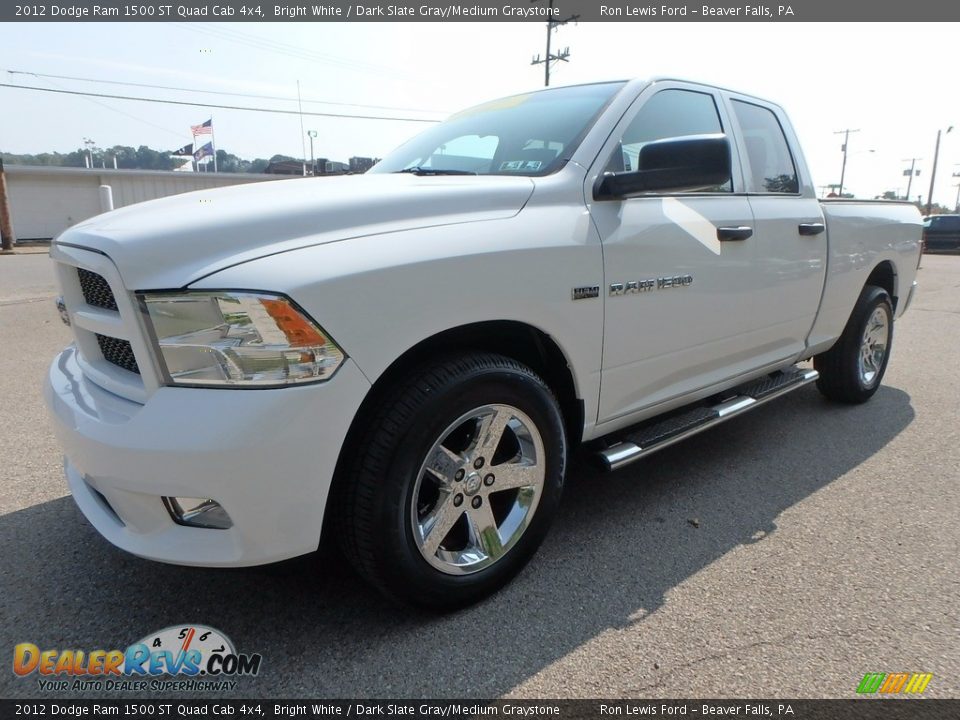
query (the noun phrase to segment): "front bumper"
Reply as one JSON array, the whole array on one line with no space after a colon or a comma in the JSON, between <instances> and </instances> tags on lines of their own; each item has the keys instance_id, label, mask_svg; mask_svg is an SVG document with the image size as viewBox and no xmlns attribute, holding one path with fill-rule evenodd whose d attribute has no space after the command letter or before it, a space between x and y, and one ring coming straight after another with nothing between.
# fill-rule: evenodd
<instances>
[{"instance_id":1,"label":"front bumper","mask_svg":"<svg viewBox=\"0 0 960 720\"><path fill-rule=\"evenodd\" d=\"M78 506L96 529L115 545L141 557L178 564L204 566L246 566L274 562L317 550L324 510L338 457L350 424L370 386L352 360L346 359L330 382L272 390L209 389L161 387L142 405L114 395L83 377L73 345L55 358L46 378L44 396L65 456L66 478ZM174 523L160 497L165 496L200 497L217 500L230 515L234 526L225 530L188 527Z\"/></svg>"}]
</instances>

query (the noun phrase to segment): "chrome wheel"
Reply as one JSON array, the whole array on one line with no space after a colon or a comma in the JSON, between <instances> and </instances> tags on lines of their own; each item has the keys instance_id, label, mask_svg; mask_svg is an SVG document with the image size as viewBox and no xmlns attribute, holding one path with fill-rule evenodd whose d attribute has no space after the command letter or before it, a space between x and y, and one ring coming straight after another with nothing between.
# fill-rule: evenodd
<instances>
[{"instance_id":1,"label":"chrome wheel","mask_svg":"<svg viewBox=\"0 0 960 720\"><path fill-rule=\"evenodd\" d=\"M884 306L879 306L874 309L867 322L862 338L859 357L859 371L861 382L865 387L869 387L876 381L881 370L888 350L890 335L890 324L888 314Z\"/></svg>"},{"instance_id":2,"label":"chrome wheel","mask_svg":"<svg viewBox=\"0 0 960 720\"><path fill-rule=\"evenodd\" d=\"M543 491L546 473L544 444L539 431L531 419L517 408L508 405L492 404L479 407L463 415L448 426L431 448L422 464L413 490L410 517L414 539L422 556L435 568L447 574L462 575L477 572L494 564L515 545L531 522Z\"/></svg>"}]
</instances>

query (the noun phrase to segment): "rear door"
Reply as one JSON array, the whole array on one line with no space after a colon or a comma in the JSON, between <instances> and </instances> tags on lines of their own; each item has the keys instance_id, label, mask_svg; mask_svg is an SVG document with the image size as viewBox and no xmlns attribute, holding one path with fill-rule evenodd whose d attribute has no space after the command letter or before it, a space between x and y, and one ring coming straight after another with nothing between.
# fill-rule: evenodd
<instances>
[{"instance_id":1,"label":"rear door","mask_svg":"<svg viewBox=\"0 0 960 720\"><path fill-rule=\"evenodd\" d=\"M724 99L736 130L734 135L739 145L747 196L752 211L754 234L750 241L754 251L751 285L755 339L765 354L778 359L795 356L804 350L817 313L824 285L828 247L825 219L800 153L790 149L799 147L785 114L780 108L752 98L724 93Z\"/></svg>"},{"instance_id":2,"label":"rear door","mask_svg":"<svg viewBox=\"0 0 960 720\"><path fill-rule=\"evenodd\" d=\"M752 213L742 185L735 148L733 181L702 192L646 195L628 199L596 201L593 197L593 182L602 172L635 169L640 146L659 139L727 132L730 124L718 93L710 88L660 81L645 89L618 125L588 174L585 192L590 211L603 242L605 277L605 324L599 422L615 420L748 371L757 360L752 290L753 245L747 236L720 238L718 229L751 229Z\"/></svg>"}]
</instances>

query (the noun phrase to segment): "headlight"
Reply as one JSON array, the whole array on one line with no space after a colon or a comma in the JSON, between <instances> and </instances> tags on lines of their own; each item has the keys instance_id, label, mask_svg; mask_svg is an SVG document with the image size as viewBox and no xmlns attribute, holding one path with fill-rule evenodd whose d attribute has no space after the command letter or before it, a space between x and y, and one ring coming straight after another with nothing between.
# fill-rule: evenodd
<instances>
[{"instance_id":1,"label":"headlight","mask_svg":"<svg viewBox=\"0 0 960 720\"><path fill-rule=\"evenodd\" d=\"M282 296L250 292L187 292L183 293L147 293L139 296L146 318L159 349L159 355L168 384L206 386L280 386L329 379L345 358L343 352L317 325L290 300Z\"/></svg>"}]
</instances>

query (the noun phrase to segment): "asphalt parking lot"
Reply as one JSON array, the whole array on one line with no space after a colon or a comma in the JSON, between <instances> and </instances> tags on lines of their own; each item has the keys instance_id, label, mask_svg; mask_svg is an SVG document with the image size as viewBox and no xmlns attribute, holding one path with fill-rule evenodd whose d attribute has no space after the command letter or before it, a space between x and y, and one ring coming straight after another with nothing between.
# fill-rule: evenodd
<instances>
[{"instance_id":1,"label":"asphalt parking lot","mask_svg":"<svg viewBox=\"0 0 960 720\"><path fill-rule=\"evenodd\" d=\"M855 408L830 405L811 386L609 476L577 463L572 470L559 520L533 564L508 588L479 606L442 618L391 606L366 588L331 551L274 567L225 571L164 566L123 554L94 533L68 496L39 388L48 363L70 337L50 300L55 295L49 261L43 253L0 256L0 655L9 663L15 643L32 642L43 648L121 649L152 631L187 622L211 625L230 635L240 651L263 654L262 673L239 683L237 697L851 697L865 672L931 672L928 697L960 697L960 256L925 256L916 301L896 330L893 356L882 388L870 403ZM35 678L22 679L0 671L0 697L43 697Z\"/></svg>"}]
</instances>

